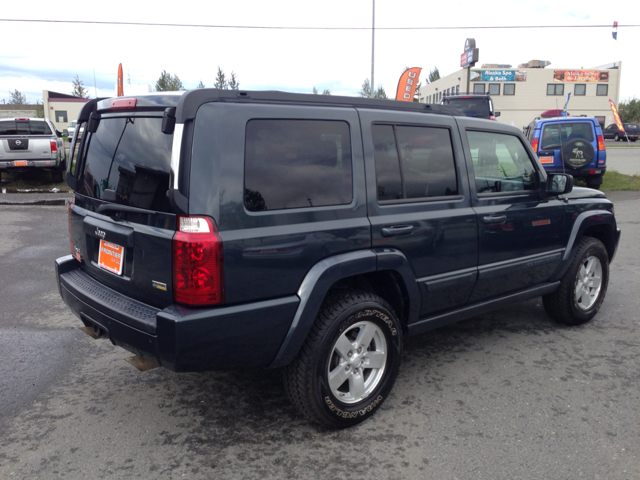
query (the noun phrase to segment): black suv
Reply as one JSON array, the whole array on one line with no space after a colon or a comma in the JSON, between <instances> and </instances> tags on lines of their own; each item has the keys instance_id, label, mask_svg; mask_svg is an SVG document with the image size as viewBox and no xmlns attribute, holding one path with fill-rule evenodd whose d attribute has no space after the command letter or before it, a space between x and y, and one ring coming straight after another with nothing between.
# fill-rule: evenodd
<instances>
[{"instance_id":1,"label":"black suv","mask_svg":"<svg viewBox=\"0 0 640 480\"><path fill-rule=\"evenodd\" d=\"M597 190L574 188L570 174L546 174L522 133L513 126L455 115L445 106L369 99L204 89L186 92L88 101L82 111L66 178L76 195L69 209L70 255L56 260L56 273L61 297L94 337L103 336L135 354L144 367L159 365L178 372L239 367L282 368L286 390L293 404L310 420L333 428L353 425L372 415L387 398L398 373L404 339L515 302L543 296L545 309L554 320L575 326L594 318L606 295L609 271L619 240L613 205Z\"/></svg>"},{"instance_id":2,"label":"black suv","mask_svg":"<svg viewBox=\"0 0 640 480\"><path fill-rule=\"evenodd\" d=\"M495 112L491 96L487 94L472 94L468 95L454 95L442 97L441 104L457 108L463 112L467 116L492 120L496 120L496 118L500 116L500 112Z\"/></svg>"},{"instance_id":3,"label":"black suv","mask_svg":"<svg viewBox=\"0 0 640 480\"><path fill-rule=\"evenodd\" d=\"M616 124L612 124L608 126L603 130L603 134L605 139L613 139L616 141L624 141L628 139L629 141L634 142L640 137L640 126L636 123L624 123L623 125L624 131L620 131L620 130Z\"/></svg>"}]
</instances>

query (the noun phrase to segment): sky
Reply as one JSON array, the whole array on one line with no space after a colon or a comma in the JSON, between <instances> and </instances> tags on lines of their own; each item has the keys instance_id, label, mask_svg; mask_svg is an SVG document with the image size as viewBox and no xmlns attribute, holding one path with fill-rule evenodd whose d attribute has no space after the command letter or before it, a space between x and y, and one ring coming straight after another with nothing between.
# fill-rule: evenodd
<instances>
[{"instance_id":1,"label":"sky","mask_svg":"<svg viewBox=\"0 0 640 480\"><path fill-rule=\"evenodd\" d=\"M514 67L534 59L551 61L550 69L587 69L622 61L620 101L640 97L640 11L635 0L618 0L616 9L606 7L602 1L561 2L557 0L448 1L402 0L375 0L375 34L372 42L373 0L325 0L317 2L281 0L205 1L131 0L127 3L99 1L68 5L53 12L51 1L31 0L27 8L20 2L6 2L0 13L0 31L4 40L0 55L0 102L10 100L10 93L17 89L32 103L42 99L42 89L71 94L76 74L92 96L114 96L118 65L122 63L126 83L154 86L163 70L178 75L186 89L196 88L200 81L212 88L219 66L228 77L233 71L242 89L309 93L329 89L333 95L357 96L365 79L372 77L372 43L374 44L374 82L393 98L404 67L422 67L422 82L435 67L443 77L458 70L466 38L475 38L479 53L478 68L484 63L510 64ZM189 26L114 25L70 23L64 21L178 24ZM618 21L618 40L612 40L613 21ZM512 26L553 28L503 28ZM268 27L272 28L234 28L230 27Z\"/></svg>"}]
</instances>

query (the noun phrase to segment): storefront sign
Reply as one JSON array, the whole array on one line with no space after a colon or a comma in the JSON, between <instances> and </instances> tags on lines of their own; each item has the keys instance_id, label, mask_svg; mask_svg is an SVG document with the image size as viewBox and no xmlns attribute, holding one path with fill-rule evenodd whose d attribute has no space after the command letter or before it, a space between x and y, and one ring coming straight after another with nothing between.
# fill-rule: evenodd
<instances>
[{"instance_id":1,"label":"storefront sign","mask_svg":"<svg viewBox=\"0 0 640 480\"><path fill-rule=\"evenodd\" d=\"M512 70L495 69L491 70L471 70L471 81L494 82L503 82L526 81L527 77L527 72L524 70Z\"/></svg>"},{"instance_id":2,"label":"storefront sign","mask_svg":"<svg viewBox=\"0 0 640 480\"><path fill-rule=\"evenodd\" d=\"M556 82L608 82L609 78L609 71L587 70L555 70L553 80Z\"/></svg>"}]
</instances>

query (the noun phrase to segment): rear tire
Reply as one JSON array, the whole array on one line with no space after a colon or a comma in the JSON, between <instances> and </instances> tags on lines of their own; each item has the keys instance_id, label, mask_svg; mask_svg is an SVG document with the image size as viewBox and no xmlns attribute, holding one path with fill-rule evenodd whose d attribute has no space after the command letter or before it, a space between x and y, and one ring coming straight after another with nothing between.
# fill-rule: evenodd
<instances>
[{"instance_id":1,"label":"rear tire","mask_svg":"<svg viewBox=\"0 0 640 480\"><path fill-rule=\"evenodd\" d=\"M620 138L618 134L616 133L614 137L614 139L616 142L620 141Z\"/></svg>"},{"instance_id":2,"label":"rear tire","mask_svg":"<svg viewBox=\"0 0 640 480\"><path fill-rule=\"evenodd\" d=\"M578 325L588 322L596 315L603 302L607 290L609 274L609 258L605 247L598 239L591 237L584 237L575 249L569 267L562 277L559 288L553 293L543 297L543 305L549 316L557 322L569 325Z\"/></svg>"},{"instance_id":3,"label":"rear tire","mask_svg":"<svg viewBox=\"0 0 640 480\"><path fill-rule=\"evenodd\" d=\"M309 420L329 428L344 428L360 423L374 414L390 393L399 370L402 346L402 331L394 311L386 301L368 292L349 291L330 294L325 300L305 343L295 359L284 370L283 378L288 397L299 412Z\"/></svg>"}]
</instances>

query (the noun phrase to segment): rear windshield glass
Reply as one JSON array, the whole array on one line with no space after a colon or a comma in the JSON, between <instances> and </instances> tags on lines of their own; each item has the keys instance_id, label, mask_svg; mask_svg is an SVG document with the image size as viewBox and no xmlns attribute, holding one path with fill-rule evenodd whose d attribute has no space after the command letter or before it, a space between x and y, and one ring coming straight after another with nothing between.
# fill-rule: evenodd
<instances>
[{"instance_id":1,"label":"rear windshield glass","mask_svg":"<svg viewBox=\"0 0 640 480\"><path fill-rule=\"evenodd\" d=\"M623 124L625 131L634 130L640 130L640 125L639 125L635 123L627 123Z\"/></svg>"},{"instance_id":2,"label":"rear windshield glass","mask_svg":"<svg viewBox=\"0 0 640 480\"><path fill-rule=\"evenodd\" d=\"M445 99L445 104L455 107L463 111L466 116L479 117L490 117L491 113L490 111L489 102L484 98L454 98L450 99Z\"/></svg>"},{"instance_id":3,"label":"rear windshield glass","mask_svg":"<svg viewBox=\"0 0 640 480\"><path fill-rule=\"evenodd\" d=\"M161 130L162 119L146 117L120 117L116 118L104 118L100 121L97 131L89 136L84 165L81 193L97 199L115 199L115 203L164 212L171 212L166 192L169 187L169 179L172 135L164 134Z\"/></svg>"},{"instance_id":4,"label":"rear windshield glass","mask_svg":"<svg viewBox=\"0 0 640 480\"><path fill-rule=\"evenodd\" d=\"M559 148L562 144L574 139L582 139L590 142L594 141L593 127L591 123L583 122L579 123L571 123L553 124L545 125L542 134L542 138L540 148L545 149Z\"/></svg>"},{"instance_id":5,"label":"rear windshield glass","mask_svg":"<svg viewBox=\"0 0 640 480\"><path fill-rule=\"evenodd\" d=\"M3 121L0 121L0 135L52 135L52 131L46 122L42 121L17 120L7 120Z\"/></svg>"}]
</instances>

